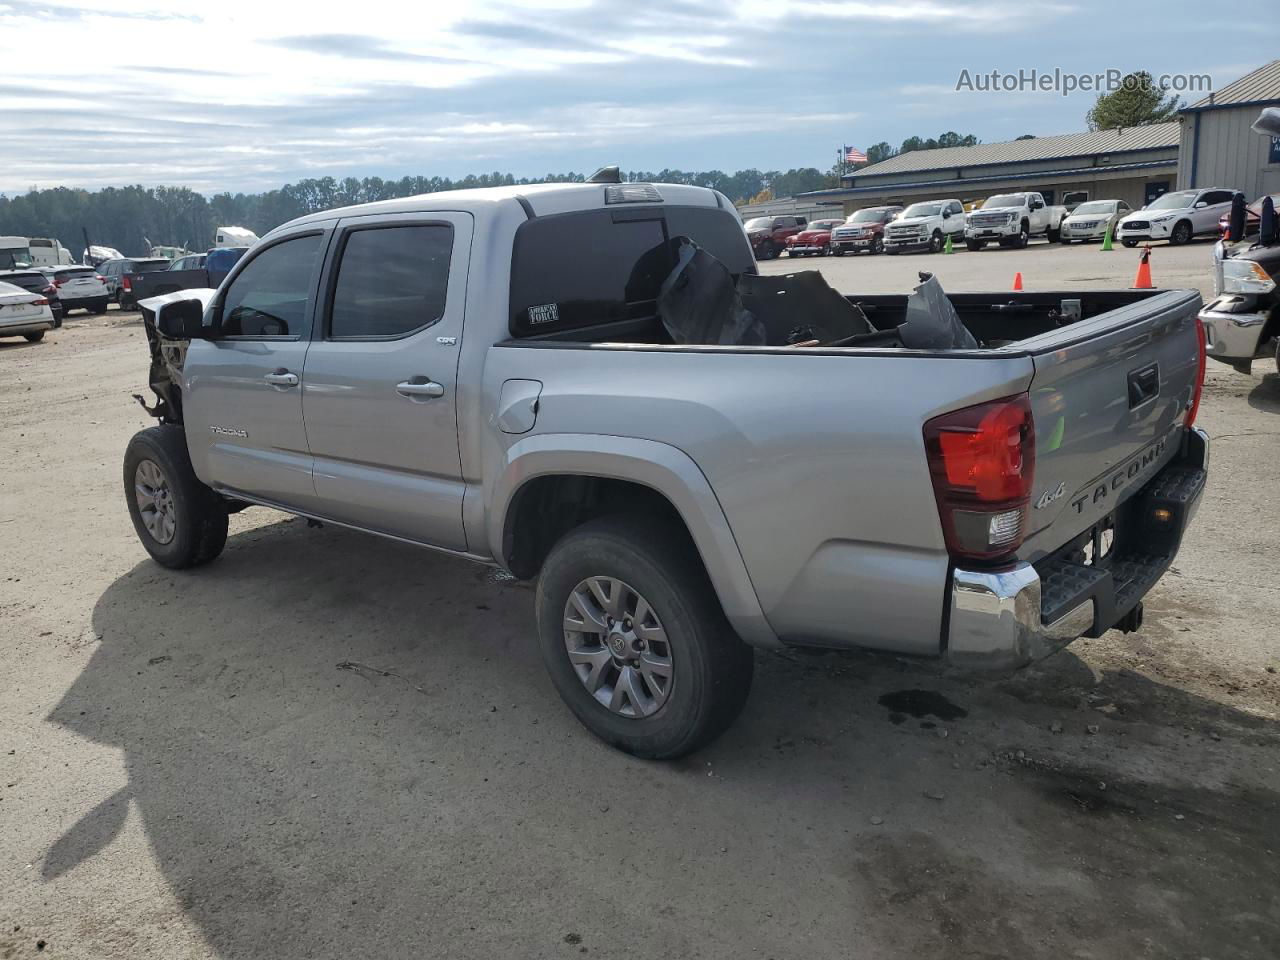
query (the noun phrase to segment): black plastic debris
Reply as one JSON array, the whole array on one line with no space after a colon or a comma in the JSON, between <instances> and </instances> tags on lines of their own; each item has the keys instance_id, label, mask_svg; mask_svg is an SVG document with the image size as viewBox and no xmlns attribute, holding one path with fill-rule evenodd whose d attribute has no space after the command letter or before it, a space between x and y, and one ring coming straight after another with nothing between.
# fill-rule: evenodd
<instances>
[{"instance_id":1,"label":"black plastic debris","mask_svg":"<svg viewBox=\"0 0 1280 960\"><path fill-rule=\"evenodd\" d=\"M850 338L876 332L862 311L829 285L819 271L803 271L777 276L742 275L737 282L742 305L763 323L768 345L783 345L814 341L823 346L835 345Z\"/></svg>"},{"instance_id":2,"label":"black plastic debris","mask_svg":"<svg viewBox=\"0 0 1280 960\"><path fill-rule=\"evenodd\" d=\"M723 263L686 238L680 237L673 241L677 249L675 266L660 288L657 305L664 326L675 344L746 345L766 345L766 328L741 302L733 275Z\"/></svg>"},{"instance_id":3,"label":"black plastic debris","mask_svg":"<svg viewBox=\"0 0 1280 960\"><path fill-rule=\"evenodd\" d=\"M921 282L907 300L905 322L896 329L904 347L912 349L948 350L953 349L977 349L980 345L962 323L957 312L933 274L922 271L919 275Z\"/></svg>"}]
</instances>

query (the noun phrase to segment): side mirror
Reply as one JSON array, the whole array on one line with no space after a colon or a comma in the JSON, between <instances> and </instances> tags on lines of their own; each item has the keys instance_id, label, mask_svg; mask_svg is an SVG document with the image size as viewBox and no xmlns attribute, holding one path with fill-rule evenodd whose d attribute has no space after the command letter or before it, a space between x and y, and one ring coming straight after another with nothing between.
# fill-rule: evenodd
<instances>
[{"instance_id":1,"label":"side mirror","mask_svg":"<svg viewBox=\"0 0 1280 960\"><path fill-rule=\"evenodd\" d=\"M949 219L952 215L949 210L943 210L942 215L943 219Z\"/></svg>"},{"instance_id":2,"label":"side mirror","mask_svg":"<svg viewBox=\"0 0 1280 960\"><path fill-rule=\"evenodd\" d=\"M164 338L175 340L207 340L213 338L213 328L203 326L204 305L199 299L187 299L163 305L155 324L157 332Z\"/></svg>"},{"instance_id":3,"label":"side mirror","mask_svg":"<svg viewBox=\"0 0 1280 960\"><path fill-rule=\"evenodd\" d=\"M1259 241L1262 246L1269 246L1275 244L1280 228L1277 223L1277 216L1274 203L1271 196L1266 196L1262 202L1260 214L1260 232Z\"/></svg>"},{"instance_id":4,"label":"side mirror","mask_svg":"<svg viewBox=\"0 0 1280 960\"><path fill-rule=\"evenodd\" d=\"M1235 244L1243 237L1246 217L1246 206L1243 194L1236 194L1233 198L1230 211L1228 225L1228 241Z\"/></svg>"},{"instance_id":5,"label":"side mirror","mask_svg":"<svg viewBox=\"0 0 1280 960\"><path fill-rule=\"evenodd\" d=\"M1193 209L1202 209L1207 207L1208 203L1202 200L1195 202Z\"/></svg>"}]
</instances>

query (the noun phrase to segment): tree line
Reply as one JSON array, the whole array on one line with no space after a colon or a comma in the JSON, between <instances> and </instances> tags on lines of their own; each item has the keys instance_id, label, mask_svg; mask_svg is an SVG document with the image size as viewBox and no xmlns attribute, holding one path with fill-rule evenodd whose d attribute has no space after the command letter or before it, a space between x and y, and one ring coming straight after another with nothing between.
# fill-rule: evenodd
<instances>
[{"instance_id":1,"label":"tree line","mask_svg":"<svg viewBox=\"0 0 1280 960\"><path fill-rule=\"evenodd\" d=\"M459 178L408 176L393 181L379 177L311 178L260 193L219 193L208 197L184 187L135 185L91 191L67 187L33 190L14 197L0 196L0 235L55 237L78 256L84 245L84 231L92 244L113 247L130 256L145 255L152 244L183 246L200 251L212 245L215 228L226 225L245 226L261 236L278 225L305 214L355 204L460 189L549 182L583 182L587 176L581 173L552 173L540 178L518 178L509 173L496 172ZM717 170L696 172L667 169L655 172L635 171L624 174L627 180L690 184L718 189L737 204L768 190L779 197L838 185L838 178L815 168L763 171L754 168L730 173Z\"/></svg>"}]
</instances>

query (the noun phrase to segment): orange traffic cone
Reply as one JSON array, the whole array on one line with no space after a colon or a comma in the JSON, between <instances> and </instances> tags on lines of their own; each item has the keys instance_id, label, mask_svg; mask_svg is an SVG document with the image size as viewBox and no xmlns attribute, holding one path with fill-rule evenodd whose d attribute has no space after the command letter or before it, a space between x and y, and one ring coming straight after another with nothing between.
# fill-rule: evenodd
<instances>
[{"instance_id":1,"label":"orange traffic cone","mask_svg":"<svg viewBox=\"0 0 1280 960\"><path fill-rule=\"evenodd\" d=\"M1148 243L1144 248L1133 287L1133 289L1153 289L1152 277L1149 263L1150 247Z\"/></svg>"},{"instance_id":2,"label":"orange traffic cone","mask_svg":"<svg viewBox=\"0 0 1280 960\"><path fill-rule=\"evenodd\" d=\"M1023 291L1023 281L1021 272L1016 272L1015 275L1012 288L1013 291Z\"/></svg>"}]
</instances>

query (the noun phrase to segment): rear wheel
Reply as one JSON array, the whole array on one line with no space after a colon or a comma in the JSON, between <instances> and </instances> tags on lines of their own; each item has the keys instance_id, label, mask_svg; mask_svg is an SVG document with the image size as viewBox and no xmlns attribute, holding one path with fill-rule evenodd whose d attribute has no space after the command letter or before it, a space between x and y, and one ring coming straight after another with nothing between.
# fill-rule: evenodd
<instances>
[{"instance_id":1,"label":"rear wheel","mask_svg":"<svg viewBox=\"0 0 1280 960\"><path fill-rule=\"evenodd\" d=\"M45 331L43 330L25 334L24 337L27 341L33 343L40 342L45 337Z\"/></svg>"},{"instance_id":2,"label":"rear wheel","mask_svg":"<svg viewBox=\"0 0 1280 960\"><path fill-rule=\"evenodd\" d=\"M1184 220L1177 223L1170 235L1169 242L1172 245L1183 245L1189 242L1192 238L1192 224L1188 221Z\"/></svg>"},{"instance_id":3,"label":"rear wheel","mask_svg":"<svg viewBox=\"0 0 1280 960\"><path fill-rule=\"evenodd\" d=\"M649 759L675 759L714 741L733 721L746 701L753 669L753 653L730 629L692 543L683 530L634 517L603 517L571 531L553 547L538 579L536 605L540 647L549 675L567 706L592 733L625 752Z\"/></svg>"},{"instance_id":4,"label":"rear wheel","mask_svg":"<svg viewBox=\"0 0 1280 960\"><path fill-rule=\"evenodd\" d=\"M166 425L146 429L134 435L126 450L123 472L124 489L130 515L140 541L154 559L163 566L179 569L205 564L217 557L225 546L228 513L225 501L196 477L190 462L182 427Z\"/></svg>"}]
</instances>

